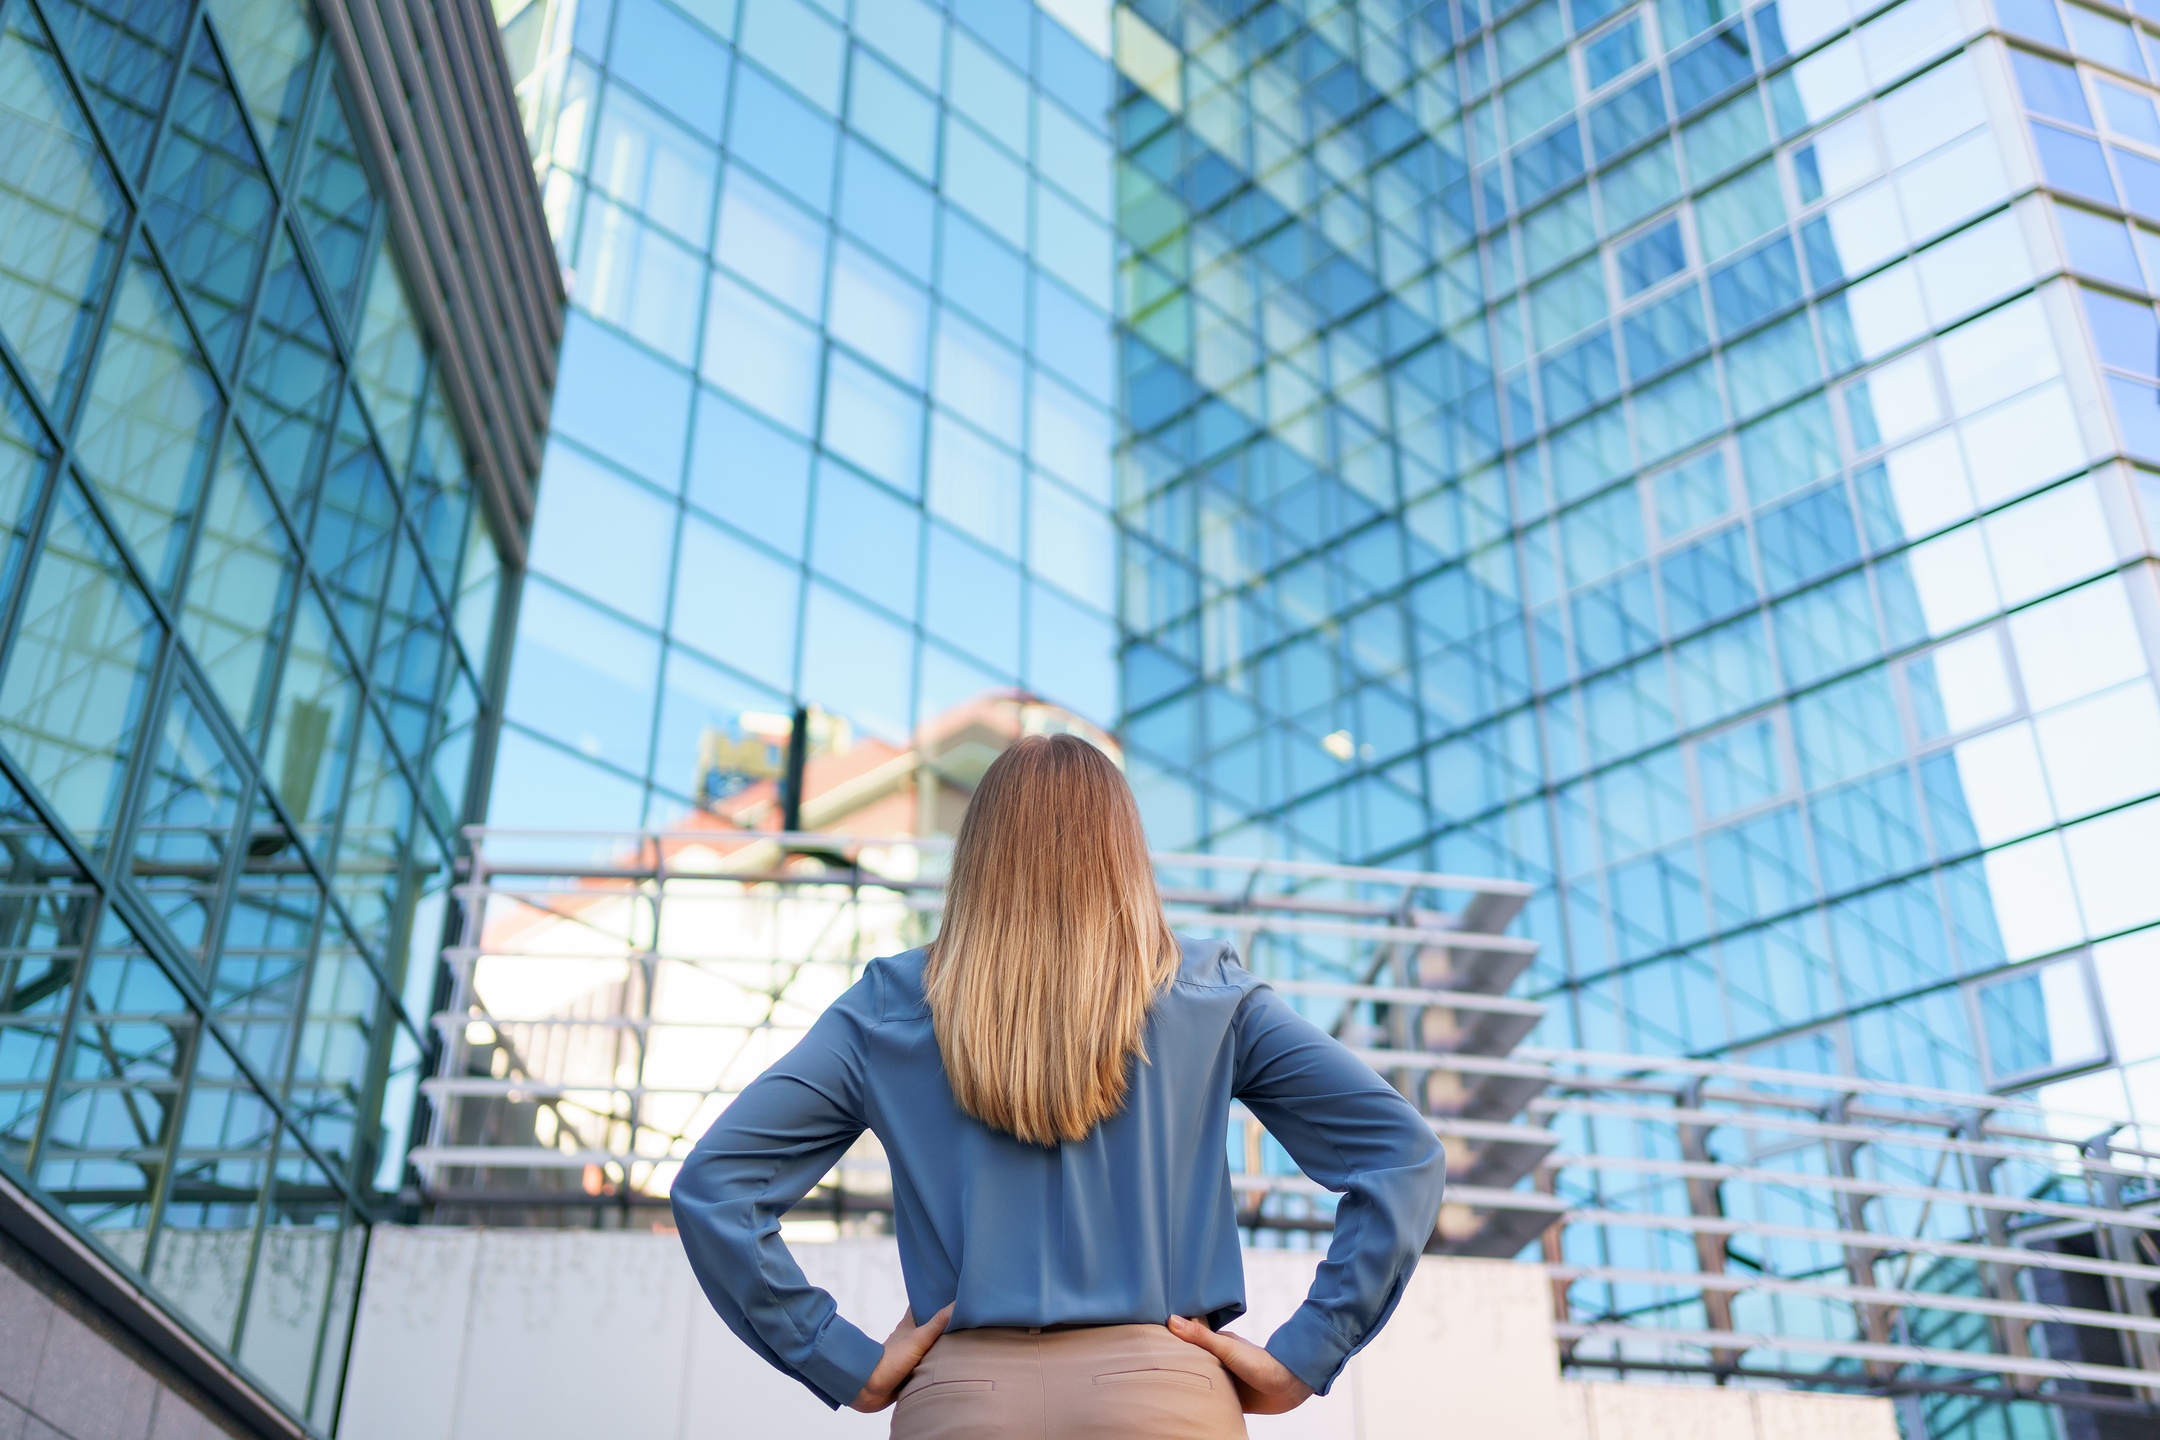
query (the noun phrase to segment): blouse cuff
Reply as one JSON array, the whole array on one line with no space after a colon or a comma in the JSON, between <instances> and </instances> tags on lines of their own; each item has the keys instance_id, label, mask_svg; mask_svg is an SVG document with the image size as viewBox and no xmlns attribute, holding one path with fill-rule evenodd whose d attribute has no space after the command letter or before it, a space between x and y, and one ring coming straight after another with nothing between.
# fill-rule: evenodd
<instances>
[{"instance_id":1,"label":"blouse cuff","mask_svg":"<svg viewBox=\"0 0 2160 1440\"><path fill-rule=\"evenodd\" d=\"M863 1389L883 1355L883 1346L844 1318L834 1315L798 1373L834 1410L852 1401Z\"/></svg>"},{"instance_id":2,"label":"blouse cuff","mask_svg":"<svg viewBox=\"0 0 2160 1440\"><path fill-rule=\"evenodd\" d=\"M1339 1336L1323 1314L1307 1301L1269 1338L1265 1349L1317 1394L1324 1396L1345 1365L1354 1347Z\"/></svg>"}]
</instances>

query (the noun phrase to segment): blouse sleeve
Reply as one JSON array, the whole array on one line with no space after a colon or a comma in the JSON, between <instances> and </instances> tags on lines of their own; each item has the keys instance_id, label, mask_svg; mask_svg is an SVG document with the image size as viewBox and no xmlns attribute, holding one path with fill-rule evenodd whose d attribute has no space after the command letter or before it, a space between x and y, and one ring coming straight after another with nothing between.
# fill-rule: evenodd
<instances>
[{"instance_id":1,"label":"blouse sleeve","mask_svg":"<svg viewBox=\"0 0 2160 1440\"><path fill-rule=\"evenodd\" d=\"M810 1283L781 1240L780 1219L839 1159L866 1127L861 1102L862 1023L844 997L822 1015L800 1043L735 1098L686 1159L672 1189L672 1210L692 1268L719 1316L747 1345L836 1408L857 1396L882 1356L882 1346L840 1315L831 1294Z\"/></svg>"},{"instance_id":2,"label":"blouse sleeve","mask_svg":"<svg viewBox=\"0 0 2160 1440\"><path fill-rule=\"evenodd\" d=\"M1430 1126L1404 1098L1339 1043L1306 1020L1275 992L1263 986L1245 997L1237 1017L1234 1092L1313 1180L1343 1196L1336 1210L1332 1242L1303 1305L1270 1337L1266 1348L1315 1391L1324 1394L1352 1355L1374 1336L1392 1313L1437 1221L1445 1175L1445 1156Z\"/></svg>"}]
</instances>

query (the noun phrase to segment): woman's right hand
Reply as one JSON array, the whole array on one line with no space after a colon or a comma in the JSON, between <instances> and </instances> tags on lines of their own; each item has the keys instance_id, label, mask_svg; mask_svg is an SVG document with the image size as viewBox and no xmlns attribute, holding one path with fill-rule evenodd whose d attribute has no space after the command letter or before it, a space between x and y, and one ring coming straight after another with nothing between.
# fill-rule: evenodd
<instances>
[{"instance_id":1,"label":"woman's right hand","mask_svg":"<svg viewBox=\"0 0 2160 1440\"><path fill-rule=\"evenodd\" d=\"M1242 1411L1251 1414L1280 1414L1296 1408L1316 1393L1267 1350L1235 1335L1214 1331L1201 1321L1173 1315L1167 1326L1176 1337L1209 1352L1222 1364L1235 1383Z\"/></svg>"},{"instance_id":2,"label":"woman's right hand","mask_svg":"<svg viewBox=\"0 0 2160 1440\"><path fill-rule=\"evenodd\" d=\"M953 1312L954 1304L949 1304L927 1321L916 1325L911 1309L906 1311L884 1344L883 1354L863 1388L849 1404L852 1409L866 1413L874 1413L887 1408L945 1328Z\"/></svg>"}]
</instances>

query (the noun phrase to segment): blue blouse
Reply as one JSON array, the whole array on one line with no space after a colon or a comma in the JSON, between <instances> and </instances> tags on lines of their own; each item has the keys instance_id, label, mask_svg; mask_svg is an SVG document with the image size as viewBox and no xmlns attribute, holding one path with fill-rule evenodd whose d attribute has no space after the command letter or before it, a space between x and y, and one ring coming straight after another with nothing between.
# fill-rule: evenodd
<instances>
[{"instance_id":1,"label":"blue blouse","mask_svg":"<svg viewBox=\"0 0 2160 1440\"><path fill-rule=\"evenodd\" d=\"M1331 1244L1306 1300L1266 1345L1301 1380L1322 1393L1389 1317L1438 1218L1445 1160L1430 1126L1402 1096L1242 966L1227 943L1183 939L1181 971L1150 1009L1146 1063L1137 1064L1125 1107L1083 1140L1050 1148L1027 1144L963 1114L951 1095L922 987L923 950L877 960L815 1023L802 1042L736 1097L687 1158L672 1189L672 1208L691 1264L720 1317L746 1344L837 1408L859 1393L882 1354L882 1344L839 1315L831 1295L810 1284L780 1239L780 1220L866 1129L876 1133L890 1161L895 1229L911 1311L923 1319L954 1302L951 1329L1165 1322L1174 1313L1222 1325L1244 1312L1243 1280L1226 1145L1231 1100L1242 1101L1312 1179L1341 1194Z\"/></svg>"}]
</instances>

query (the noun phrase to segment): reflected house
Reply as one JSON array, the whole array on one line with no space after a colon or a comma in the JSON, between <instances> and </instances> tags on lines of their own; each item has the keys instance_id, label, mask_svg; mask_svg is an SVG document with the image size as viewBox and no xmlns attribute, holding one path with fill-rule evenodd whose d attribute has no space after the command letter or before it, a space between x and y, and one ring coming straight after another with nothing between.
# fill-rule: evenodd
<instances>
[{"instance_id":1,"label":"reflected house","mask_svg":"<svg viewBox=\"0 0 2160 1440\"><path fill-rule=\"evenodd\" d=\"M663 829L595 857L578 849L585 839L493 831L477 855L492 889L451 956L458 982L441 1026L465 1056L461 1078L432 1081L434 1131L417 1152L431 1223L591 1225L593 1195L629 1210L663 1207L676 1163L741 1086L786 1051L867 960L922 944L935 927L930 902L969 794L996 755L1024 734L1076 733L1117 755L1111 737L1075 715L1021 692L989 692L932 719L907 747L856 736L830 717L810 717L800 828L818 833L809 846L782 839L783 774L754 779ZM554 858L585 874L550 880L518 869ZM866 1138L858 1167L871 1185L888 1184ZM782 717L751 715L740 723L752 732Z\"/></svg>"},{"instance_id":2,"label":"reflected house","mask_svg":"<svg viewBox=\"0 0 2160 1440\"><path fill-rule=\"evenodd\" d=\"M474 0L395 8L357 0L232 0L146 5L0 3L0 656L0 1344L0 1426L52 1434L123 1403L179 1434L191 1408L250 1433L327 1435L334 1428L367 1226L396 1213L458 827L479 815L503 679L497 620L514 612L563 301L516 128L514 100L484 48L492 17ZM456 201L458 190L494 197L485 213Z\"/></svg>"}]
</instances>

